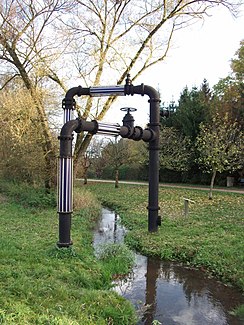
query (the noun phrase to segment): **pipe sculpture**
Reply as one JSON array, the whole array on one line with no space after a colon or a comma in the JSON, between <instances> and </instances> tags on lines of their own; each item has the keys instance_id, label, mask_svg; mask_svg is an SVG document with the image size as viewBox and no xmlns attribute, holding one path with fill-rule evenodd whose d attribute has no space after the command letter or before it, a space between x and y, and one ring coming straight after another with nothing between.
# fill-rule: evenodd
<instances>
[{"instance_id":1,"label":"pipe sculpture","mask_svg":"<svg viewBox=\"0 0 244 325\"><path fill-rule=\"evenodd\" d=\"M71 218L73 206L72 200L73 192L72 140L73 138L72 134L74 131L78 133L82 131L87 131L93 134L102 134L119 135L124 138L129 138L135 140L142 140L149 143L149 185L148 210L148 228L149 232L156 232L162 220L158 214L159 209L158 202L159 162L159 141L160 119L160 108L159 106L160 100L158 92L152 87L142 84L138 86L133 86L128 74L125 86L97 87L83 88L80 86L72 88L68 91L62 103L64 111L64 125L61 130L60 137L59 189L58 195L59 231L59 240L57 244L60 247L68 247L73 244L70 237L71 223ZM116 124L105 123L96 121L86 121L82 119L71 120L71 112L75 107L75 101L73 97L85 95L94 96L114 96L135 95L133 94L149 95L150 113L150 121L147 128L143 130L140 126L134 126L134 121L130 123L123 122L123 126Z\"/></svg>"}]
</instances>

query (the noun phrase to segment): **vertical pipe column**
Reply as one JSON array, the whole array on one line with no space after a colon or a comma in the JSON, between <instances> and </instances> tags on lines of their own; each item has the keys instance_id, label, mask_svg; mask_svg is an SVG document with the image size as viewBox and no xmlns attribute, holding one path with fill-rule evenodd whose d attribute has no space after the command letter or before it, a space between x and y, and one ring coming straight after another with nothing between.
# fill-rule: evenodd
<instances>
[{"instance_id":1,"label":"vertical pipe column","mask_svg":"<svg viewBox=\"0 0 244 325\"><path fill-rule=\"evenodd\" d=\"M156 136L154 140L149 142L149 188L148 211L149 211L148 218L148 230L151 232L156 232L160 223L158 212L159 210L158 198L159 180L159 141L160 119L160 111L159 107L160 99L155 96L154 98L150 98L149 102L150 104L150 120L149 127L155 132Z\"/></svg>"},{"instance_id":2,"label":"vertical pipe column","mask_svg":"<svg viewBox=\"0 0 244 325\"><path fill-rule=\"evenodd\" d=\"M60 141L59 173L58 178L58 202L59 224L59 236L58 247L68 247L73 244L70 236L71 230L71 218L73 210L73 168L72 145L72 133L79 125L79 120L72 120L67 122L66 122L62 128L59 139Z\"/></svg>"},{"instance_id":3,"label":"vertical pipe column","mask_svg":"<svg viewBox=\"0 0 244 325\"><path fill-rule=\"evenodd\" d=\"M62 102L62 107L64 111L63 120L64 124L59 137L60 141L59 173L58 178L58 201L59 225L59 240L57 244L58 247L68 247L73 244L70 237L71 227L71 219L73 207L73 169L72 146L72 132L76 129L77 125L77 121L71 121L72 117L72 113L75 108L76 103L73 97L76 95L78 96L85 95L89 94L89 89L78 86L68 90Z\"/></svg>"},{"instance_id":4,"label":"vertical pipe column","mask_svg":"<svg viewBox=\"0 0 244 325\"><path fill-rule=\"evenodd\" d=\"M65 139L60 136L60 152L59 163L58 186L58 202L59 224L59 236L58 247L68 247L73 244L70 236L71 230L71 221L73 206L73 166L72 149L72 145L67 147L70 147L70 152L64 155L61 148L65 145L62 145L63 141L67 141L69 139ZM70 95L65 97L62 102L63 112L63 121L64 125L72 119L72 114L76 103L73 97L73 93ZM72 144L72 136L70 140Z\"/></svg>"},{"instance_id":5,"label":"vertical pipe column","mask_svg":"<svg viewBox=\"0 0 244 325\"><path fill-rule=\"evenodd\" d=\"M149 128L153 131L155 135L154 139L149 142L149 186L148 209L148 228L149 232L156 232L161 222L160 218L158 214L159 208L158 199L159 177L159 143L160 121L160 100L159 93L152 87L143 84L139 86L133 86L128 75L126 80L125 93L129 95L138 94L145 95L145 94L149 96L150 112L150 119Z\"/></svg>"},{"instance_id":6,"label":"vertical pipe column","mask_svg":"<svg viewBox=\"0 0 244 325\"><path fill-rule=\"evenodd\" d=\"M58 202L59 224L59 238L58 247L69 247L72 243L70 236L71 222L71 218L73 210L73 196L72 192L73 184L73 164L72 157L59 157L59 173L58 184L59 188L58 195Z\"/></svg>"},{"instance_id":7,"label":"vertical pipe column","mask_svg":"<svg viewBox=\"0 0 244 325\"><path fill-rule=\"evenodd\" d=\"M72 98L64 98L62 102L63 114L63 124L64 124L72 119L72 115L73 111L75 108L76 103L74 99Z\"/></svg>"}]
</instances>

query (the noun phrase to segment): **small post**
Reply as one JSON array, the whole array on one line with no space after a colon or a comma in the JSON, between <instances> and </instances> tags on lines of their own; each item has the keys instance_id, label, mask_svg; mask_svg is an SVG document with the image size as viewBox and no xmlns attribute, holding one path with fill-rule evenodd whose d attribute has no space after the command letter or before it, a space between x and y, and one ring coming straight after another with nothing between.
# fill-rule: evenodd
<instances>
[{"instance_id":1,"label":"small post","mask_svg":"<svg viewBox=\"0 0 244 325\"><path fill-rule=\"evenodd\" d=\"M187 198L183 198L184 202L184 216L187 217L189 213L189 202L194 203L196 202Z\"/></svg>"}]
</instances>

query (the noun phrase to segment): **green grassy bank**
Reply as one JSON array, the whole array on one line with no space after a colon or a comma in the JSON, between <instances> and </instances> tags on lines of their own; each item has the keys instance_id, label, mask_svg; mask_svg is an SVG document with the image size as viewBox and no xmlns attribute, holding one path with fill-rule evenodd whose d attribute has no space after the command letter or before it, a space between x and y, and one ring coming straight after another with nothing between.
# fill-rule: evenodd
<instances>
[{"instance_id":1,"label":"green grassy bank","mask_svg":"<svg viewBox=\"0 0 244 325\"><path fill-rule=\"evenodd\" d=\"M92 244L92 228L100 212L100 206L89 193L79 190L75 199L76 210L74 214L72 226L72 238L75 244L73 248L65 249L57 249L56 244L58 237L58 218L55 205L55 196L51 194L46 195L44 191L22 186L0 182L0 319L0 324L19 324L23 325L34 324L56 325L117 324L136 324L135 313L130 303L119 296L114 292L109 290L114 274L128 271L128 265L127 254L115 254L107 260L105 255L101 260L95 259ZM81 205L83 210L78 210Z\"/></svg>"},{"instance_id":2,"label":"green grassy bank","mask_svg":"<svg viewBox=\"0 0 244 325\"><path fill-rule=\"evenodd\" d=\"M244 213L244 194L214 192L213 200L208 200L208 194L206 191L174 188L160 188L159 196L162 220L162 224L157 233L148 233L147 228L147 186L129 185L121 184L118 189L114 189L114 184L90 183L87 187L98 196L98 198L103 204L116 210L129 230L133 230L127 234L127 242L135 249L146 255L155 255L167 260L177 260L189 265L198 267L209 272L226 283L232 284L243 291L244 287L244 253L243 249L244 245L243 229ZM184 217L183 212L184 202L183 198L189 198L196 203L190 203L188 216Z\"/></svg>"}]
</instances>

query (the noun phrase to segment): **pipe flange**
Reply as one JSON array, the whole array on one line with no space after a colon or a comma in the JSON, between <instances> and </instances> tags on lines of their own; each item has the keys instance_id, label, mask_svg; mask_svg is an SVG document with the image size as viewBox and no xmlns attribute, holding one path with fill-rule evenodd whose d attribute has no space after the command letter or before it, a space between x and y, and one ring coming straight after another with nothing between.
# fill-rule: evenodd
<instances>
[{"instance_id":1,"label":"pipe flange","mask_svg":"<svg viewBox=\"0 0 244 325\"><path fill-rule=\"evenodd\" d=\"M161 99L157 98L150 98L148 101L148 103L160 103L161 101Z\"/></svg>"},{"instance_id":2,"label":"pipe flange","mask_svg":"<svg viewBox=\"0 0 244 325\"><path fill-rule=\"evenodd\" d=\"M73 245L73 241L71 239L71 241L66 243L62 242L58 241L60 242L57 242L57 247L60 248L68 248L68 247Z\"/></svg>"},{"instance_id":3,"label":"pipe flange","mask_svg":"<svg viewBox=\"0 0 244 325\"><path fill-rule=\"evenodd\" d=\"M91 132L90 130L89 133L94 134L96 134L97 133L99 128L99 123L95 120L90 121L94 123L94 128Z\"/></svg>"},{"instance_id":4,"label":"pipe flange","mask_svg":"<svg viewBox=\"0 0 244 325\"><path fill-rule=\"evenodd\" d=\"M152 211L156 211L160 210L160 207L158 206L147 206L147 209Z\"/></svg>"},{"instance_id":5,"label":"pipe flange","mask_svg":"<svg viewBox=\"0 0 244 325\"><path fill-rule=\"evenodd\" d=\"M142 139L143 135L143 129L139 126L135 126L133 136L132 134L132 139L136 141L140 141ZM139 133L139 134L136 133L140 132Z\"/></svg>"},{"instance_id":6,"label":"pipe flange","mask_svg":"<svg viewBox=\"0 0 244 325\"><path fill-rule=\"evenodd\" d=\"M133 135L133 131L134 127L133 130L130 126L126 125L122 127L128 128L126 129L128 130L127 133L123 134L122 138L123 137L124 138L129 138Z\"/></svg>"},{"instance_id":7,"label":"pipe flange","mask_svg":"<svg viewBox=\"0 0 244 325\"><path fill-rule=\"evenodd\" d=\"M73 134L72 136L58 136L58 140L65 141L70 141L71 140L72 142L73 138Z\"/></svg>"},{"instance_id":8,"label":"pipe flange","mask_svg":"<svg viewBox=\"0 0 244 325\"><path fill-rule=\"evenodd\" d=\"M160 126L160 123L157 122L153 123L155 122L151 122L147 124L148 127L152 127L157 126L155 127Z\"/></svg>"},{"instance_id":9,"label":"pipe flange","mask_svg":"<svg viewBox=\"0 0 244 325\"><path fill-rule=\"evenodd\" d=\"M64 98L62 101L62 108L64 109L68 109L75 110L76 106L76 102L74 98L70 99L68 98Z\"/></svg>"}]
</instances>

